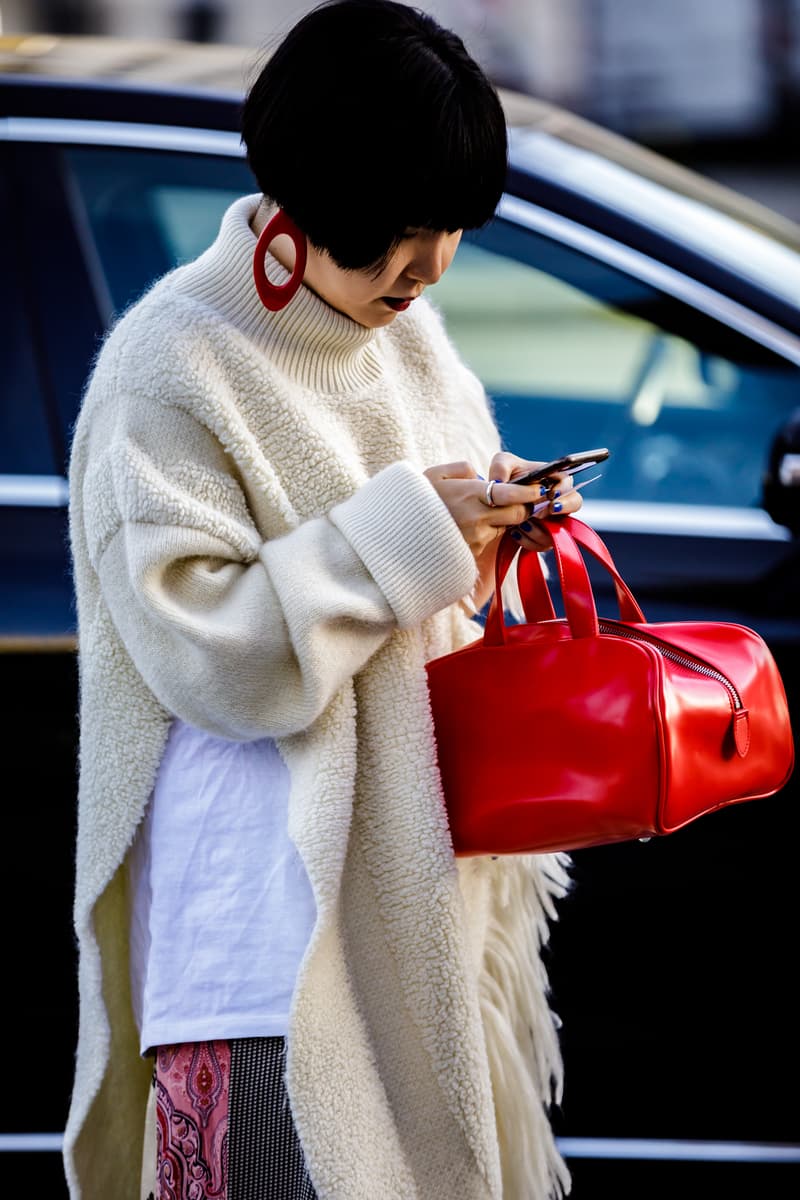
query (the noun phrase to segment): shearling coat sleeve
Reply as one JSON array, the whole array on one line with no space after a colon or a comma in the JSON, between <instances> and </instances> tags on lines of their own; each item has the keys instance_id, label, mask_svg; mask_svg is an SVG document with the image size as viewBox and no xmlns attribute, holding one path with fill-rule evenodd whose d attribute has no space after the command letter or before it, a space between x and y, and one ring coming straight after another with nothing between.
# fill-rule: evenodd
<instances>
[{"instance_id":1,"label":"shearling coat sleeve","mask_svg":"<svg viewBox=\"0 0 800 1200\"><path fill-rule=\"evenodd\" d=\"M82 539L97 579L99 595L136 667L160 703L186 721L224 737L244 740L265 736L284 736L307 728L325 708L334 694L380 647L395 628L411 626L466 595L475 583L475 563L459 530L425 477L407 461L386 467L325 515L291 523L283 535L265 537L254 519L239 472L217 438L189 412L161 404L155 420L105 424L101 414L81 422L73 448L71 517L73 540Z\"/></svg>"}]
</instances>

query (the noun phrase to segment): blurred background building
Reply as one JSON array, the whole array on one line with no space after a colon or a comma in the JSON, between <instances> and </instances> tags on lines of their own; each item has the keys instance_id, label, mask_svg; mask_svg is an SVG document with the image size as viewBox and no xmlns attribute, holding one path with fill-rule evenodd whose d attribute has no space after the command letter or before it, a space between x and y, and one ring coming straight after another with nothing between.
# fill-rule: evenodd
<instances>
[{"instance_id":1,"label":"blurred background building","mask_svg":"<svg viewBox=\"0 0 800 1200\"><path fill-rule=\"evenodd\" d=\"M800 220L800 158L797 129L800 112L800 0L591 0L419 0L419 5L459 32L497 84L514 87L560 104L717 175ZM267 47L276 43L299 16L314 5L306 0L0 0L3 35L25 32L108 34L153 38L175 38Z\"/></svg>"}]
</instances>

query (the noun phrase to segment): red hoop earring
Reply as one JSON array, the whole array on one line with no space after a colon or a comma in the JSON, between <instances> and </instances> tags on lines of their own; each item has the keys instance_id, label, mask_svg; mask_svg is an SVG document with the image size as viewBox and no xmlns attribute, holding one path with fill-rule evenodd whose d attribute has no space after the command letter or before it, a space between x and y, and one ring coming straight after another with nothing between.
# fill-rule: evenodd
<instances>
[{"instance_id":1,"label":"red hoop earring","mask_svg":"<svg viewBox=\"0 0 800 1200\"><path fill-rule=\"evenodd\" d=\"M305 235L284 211L279 209L262 231L258 239L254 255L253 270L256 289L263 304L269 311L280 311L291 301L302 283L307 261L307 244ZM266 275L265 258L268 246L278 234L287 234L292 240L295 250L295 265L292 273L286 284L276 285L270 282Z\"/></svg>"}]
</instances>

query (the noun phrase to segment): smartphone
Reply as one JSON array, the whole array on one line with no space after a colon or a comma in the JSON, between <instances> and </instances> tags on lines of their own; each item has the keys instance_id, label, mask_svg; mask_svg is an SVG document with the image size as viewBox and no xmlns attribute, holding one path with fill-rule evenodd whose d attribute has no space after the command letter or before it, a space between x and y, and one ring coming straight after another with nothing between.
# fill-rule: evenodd
<instances>
[{"instance_id":1,"label":"smartphone","mask_svg":"<svg viewBox=\"0 0 800 1200\"><path fill-rule=\"evenodd\" d=\"M577 470L603 461L609 457L610 451L606 448L595 449L568 454L534 469L507 482L521 485L525 485L544 480L556 473L562 472L573 473Z\"/></svg>"}]
</instances>

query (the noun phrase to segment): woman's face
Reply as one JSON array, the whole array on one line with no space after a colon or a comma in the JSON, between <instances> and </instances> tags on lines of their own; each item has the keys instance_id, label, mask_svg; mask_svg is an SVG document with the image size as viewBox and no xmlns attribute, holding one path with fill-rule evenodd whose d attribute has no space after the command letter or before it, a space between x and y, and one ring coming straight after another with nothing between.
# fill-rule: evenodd
<instances>
[{"instance_id":1,"label":"woman's face","mask_svg":"<svg viewBox=\"0 0 800 1200\"><path fill-rule=\"evenodd\" d=\"M406 235L378 275L363 271L344 270L326 253L317 250L309 244L304 283L331 306L366 328L375 328L389 324L421 294L425 287L438 281L449 266L460 241L462 232L434 232L427 230L412 230ZM287 250L294 256L290 241L286 247L279 246L283 238L275 240L272 250L282 261Z\"/></svg>"}]
</instances>

